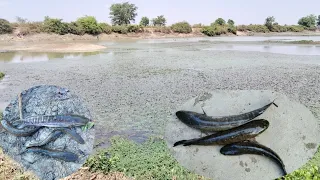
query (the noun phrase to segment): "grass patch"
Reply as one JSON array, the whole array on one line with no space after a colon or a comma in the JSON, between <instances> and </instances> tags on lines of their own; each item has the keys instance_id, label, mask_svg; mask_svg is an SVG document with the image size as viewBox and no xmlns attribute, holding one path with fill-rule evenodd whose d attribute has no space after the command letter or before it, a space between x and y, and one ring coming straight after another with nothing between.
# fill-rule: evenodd
<instances>
[{"instance_id":1,"label":"grass patch","mask_svg":"<svg viewBox=\"0 0 320 180\"><path fill-rule=\"evenodd\" d=\"M89 167L89 170L95 172L100 171L104 173L115 172L123 172L126 176L133 177L137 179L206 179L189 171L180 165L171 155L164 140L155 138L152 138L146 142L142 144L138 144L132 141L116 136L110 139L111 143L111 147L105 150L101 150L96 154L90 157L84 165L85 166Z\"/></svg>"},{"instance_id":2,"label":"grass patch","mask_svg":"<svg viewBox=\"0 0 320 180\"><path fill-rule=\"evenodd\" d=\"M1 72L0 73L0 81L5 75L5 74Z\"/></svg>"}]
</instances>

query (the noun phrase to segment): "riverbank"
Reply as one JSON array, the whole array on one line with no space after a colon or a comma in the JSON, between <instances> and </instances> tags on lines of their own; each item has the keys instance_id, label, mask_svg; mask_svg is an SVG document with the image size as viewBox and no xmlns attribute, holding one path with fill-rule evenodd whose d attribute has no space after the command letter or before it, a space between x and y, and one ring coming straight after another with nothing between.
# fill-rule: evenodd
<instances>
[{"instance_id":1,"label":"riverbank","mask_svg":"<svg viewBox=\"0 0 320 180\"><path fill-rule=\"evenodd\" d=\"M41 33L23 36L18 36L15 34L4 34L0 35L0 45L2 44L6 45L6 44L22 42L63 42L86 41L93 41L124 40L150 39L173 38L179 38L202 37L208 37L200 32L201 28L193 28L191 33L186 34L182 33L172 33L157 32L153 29L144 32L136 33L120 34L116 33L106 34L102 34L95 36L86 34L84 35L80 35L68 34L64 35L52 34ZM221 36L221 37L226 36L320 36L320 31L314 31L292 32L277 32L263 33L247 32L237 31L236 35L229 33Z\"/></svg>"}]
</instances>

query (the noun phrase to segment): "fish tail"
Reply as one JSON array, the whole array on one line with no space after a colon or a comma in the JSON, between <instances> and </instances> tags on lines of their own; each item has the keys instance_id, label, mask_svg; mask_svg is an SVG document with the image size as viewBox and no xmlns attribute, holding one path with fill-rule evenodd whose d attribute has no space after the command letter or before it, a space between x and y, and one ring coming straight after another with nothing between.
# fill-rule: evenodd
<instances>
[{"instance_id":1,"label":"fish tail","mask_svg":"<svg viewBox=\"0 0 320 180\"><path fill-rule=\"evenodd\" d=\"M272 102L273 105L277 107L279 106L275 103L273 102L278 98L275 98Z\"/></svg>"},{"instance_id":2,"label":"fish tail","mask_svg":"<svg viewBox=\"0 0 320 180\"><path fill-rule=\"evenodd\" d=\"M178 142L174 143L173 147L184 144L184 143L188 141L189 140L182 140L180 141L176 141Z\"/></svg>"}]
</instances>

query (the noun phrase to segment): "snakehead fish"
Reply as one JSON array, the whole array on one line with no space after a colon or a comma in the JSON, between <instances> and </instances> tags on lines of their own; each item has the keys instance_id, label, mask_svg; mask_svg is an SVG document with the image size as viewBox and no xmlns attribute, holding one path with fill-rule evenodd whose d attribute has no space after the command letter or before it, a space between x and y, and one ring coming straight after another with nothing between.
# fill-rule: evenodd
<instances>
[{"instance_id":1,"label":"snakehead fish","mask_svg":"<svg viewBox=\"0 0 320 180\"><path fill-rule=\"evenodd\" d=\"M72 139L76 140L78 143L83 144L84 144L84 141L80 135L73 130L66 128L59 128L55 129L43 140L39 142L33 143L26 146L26 147L30 147L43 146L56 139L61 135L64 133L69 135Z\"/></svg>"},{"instance_id":2,"label":"snakehead fish","mask_svg":"<svg viewBox=\"0 0 320 180\"><path fill-rule=\"evenodd\" d=\"M27 127L22 129L18 129L13 126L8 122L5 120L1 120L1 124L4 129L11 134L15 135L16 136L21 136L25 137L26 136L30 136L34 134L36 132L41 128L43 127Z\"/></svg>"},{"instance_id":3,"label":"snakehead fish","mask_svg":"<svg viewBox=\"0 0 320 180\"><path fill-rule=\"evenodd\" d=\"M192 139L188 140L183 140L179 141L174 144L174 147L183 144L184 146L195 145L224 145L236 142L243 141L247 139L253 138L257 136L263 132L269 127L269 122L266 120L262 119L260 120L254 120L243 125L227 130L224 131L220 131L214 134L199 138Z\"/></svg>"},{"instance_id":4,"label":"snakehead fish","mask_svg":"<svg viewBox=\"0 0 320 180\"><path fill-rule=\"evenodd\" d=\"M285 166L283 162L277 153L265 146L258 143L256 143L248 141L241 141L243 142L238 142L230 144L224 146L220 149L220 153L224 155L234 155L253 154L265 156L271 159L278 164L281 168L284 177L287 173L285 169Z\"/></svg>"},{"instance_id":5,"label":"snakehead fish","mask_svg":"<svg viewBox=\"0 0 320 180\"><path fill-rule=\"evenodd\" d=\"M78 155L75 154L71 152L55 150L45 148L37 147L28 147L25 152L28 152L39 153L46 156L53 158L59 159L68 162L76 162L78 159Z\"/></svg>"},{"instance_id":6,"label":"snakehead fish","mask_svg":"<svg viewBox=\"0 0 320 180\"><path fill-rule=\"evenodd\" d=\"M224 116L216 116L218 117L211 116L207 116L205 112L203 114L190 111L177 111L176 114L179 120L190 127L204 131L221 131L233 128L241 125L251 121L266 111L267 108L273 104L277 107L279 107L273 102L270 103L262 107L252 111L238 115Z\"/></svg>"},{"instance_id":7,"label":"snakehead fish","mask_svg":"<svg viewBox=\"0 0 320 180\"><path fill-rule=\"evenodd\" d=\"M36 126L55 127L71 127L82 126L86 124L86 123L90 121L89 119L83 116L75 115L54 115L50 116L33 116L27 117L23 119L15 121L16 125L18 123L20 124L16 127L19 129L23 128L27 126Z\"/></svg>"}]
</instances>

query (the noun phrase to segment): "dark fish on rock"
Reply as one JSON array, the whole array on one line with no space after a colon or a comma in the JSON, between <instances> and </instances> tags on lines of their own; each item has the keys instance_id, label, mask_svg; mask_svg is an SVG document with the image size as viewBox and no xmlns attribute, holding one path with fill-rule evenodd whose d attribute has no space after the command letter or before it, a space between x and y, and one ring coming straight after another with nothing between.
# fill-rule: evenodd
<instances>
[{"instance_id":1,"label":"dark fish on rock","mask_svg":"<svg viewBox=\"0 0 320 180\"><path fill-rule=\"evenodd\" d=\"M13 126L8 122L5 120L1 120L1 124L4 129L11 134L16 136L20 136L24 137L26 136L30 136L34 134L36 132L41 128L43 127L27 127L20 129L18 129Z\"/></svg>"},{"instance_id":2,"label":"dark fish on rock","mask_svg":"<svg viewBox=\"0 0 320 180\"><path fill-rule=\"evenodd\" d=\"M14 122L19 124L17 127L18 129L23 128L27 126L36 126L55 127L73 127L82 126L89 122L90 120L87 118L83 116L75 115L57 115L53 116L32 116L19 120L18 120Z\"/></svg>"},{"instance_id":3,"label":"dark fish on rock","mask_svg":"<svg viewBox=\"0 0 320 180\"><path fill-rule=\"evenodd\" d=\"M30 147L26 149L26 152L30 152L37 153L53 158L62 160L68 162L74 162L78 161L78 155L75 154L71 152L64 151L54 150L38 147Z\"/></svg>"},{"instance_id":4,"label":"dark fish on rock","mask_svg":"<svg viewBox=\"0 0 320 180\"><path fill-rule=\"evenodd\" d=\"M176 114L179 120L190 127L201 130L202 131L211 131L209 132L217 131L221 131L233 128L244 124L251 121L266 111L267 108L273 104L278 107L274 102L272 102L258 109L245 113L239 115L225 116L220 116L216 117L212 116L207 116L205 112L203 114L190 111L177 111Z\"/></svg>"},{"instance_id":5,"label":"dark fish on rock","mask_svg":"<svg viewBox=\"0 0 320 180\"><path fill-rule=\"evenodd\" d=\"M262 120L254 120L243 125L230 129L218 132L204 137L187 140L183 140L179 141L174 144L174 147L183 144L184 146L195 145L223 145L232 143L246 140L257 136L266 130L269 126L269 122L266 120L260 119Z\"/></svg>"},{"instance_id":6,"label":"dark fish on rock","mask_svg":"<svg viewBox=\"0 0 320 180\"><path fill-rule=\"evenodd\" d=\"M285 169L285 166L279 155L271 149L265 146L258 143L248 141L244 141L242 142L238 142L230 144L224 146L220 149L220 153L224 155L229 155L233 156L235 155L252 154L261 155L267 157L271 159L278 164L281 168L283 176L285 176L287 173Z\"/></svg>"}]
</instances>

